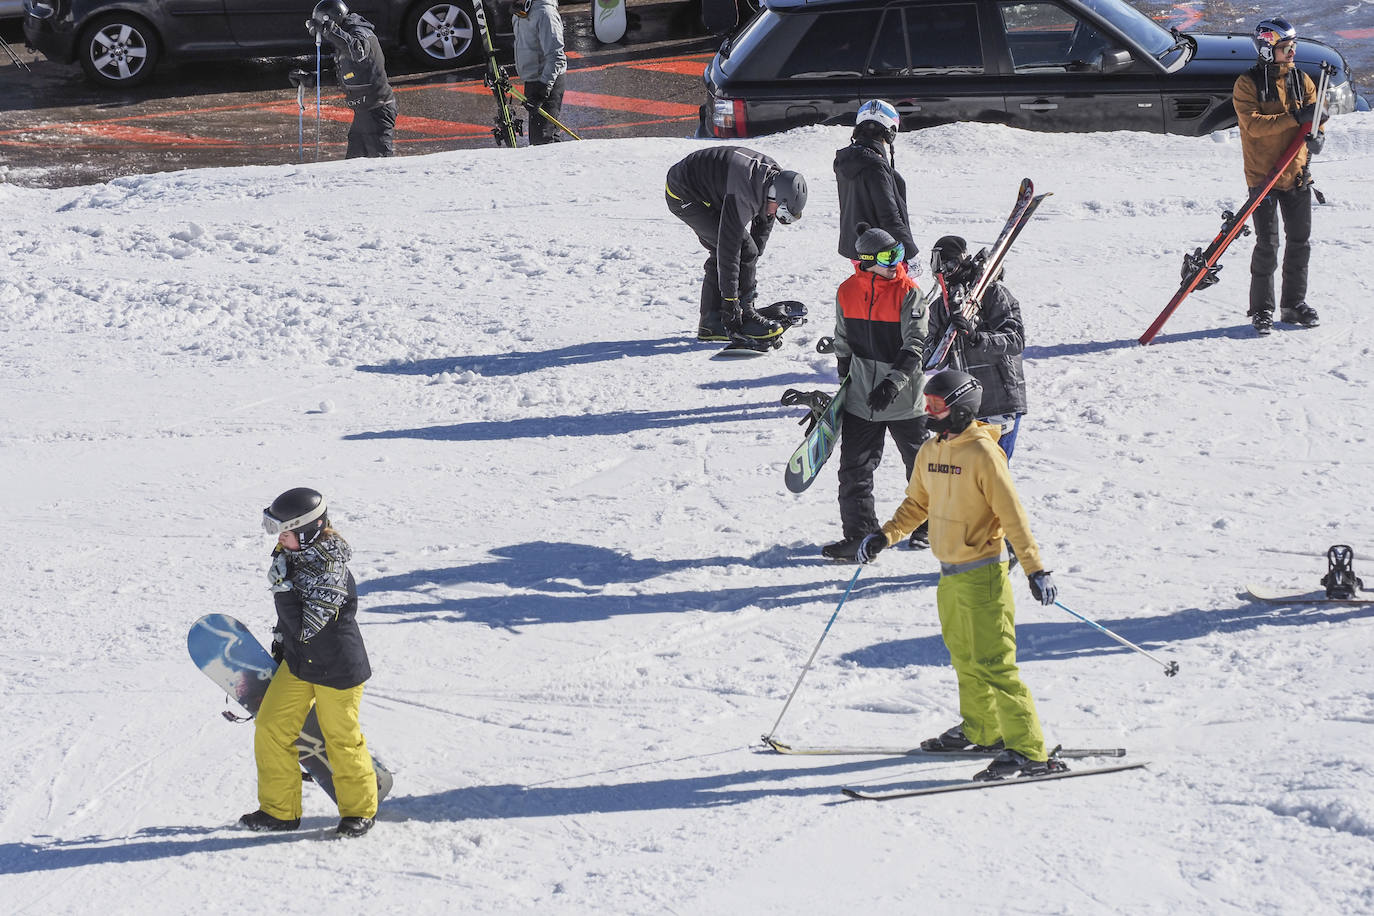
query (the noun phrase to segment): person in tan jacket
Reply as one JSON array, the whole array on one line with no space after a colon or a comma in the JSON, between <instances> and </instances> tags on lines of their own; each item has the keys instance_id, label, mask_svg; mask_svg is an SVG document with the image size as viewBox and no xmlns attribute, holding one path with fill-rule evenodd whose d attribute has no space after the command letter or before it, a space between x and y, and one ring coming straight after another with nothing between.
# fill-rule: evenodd
<instances>
[{"instance_id":1,"label":"person in tan jacket","mask_svg":"<svg viewBox=\"0 0 1374 916\"><path fill-rule=\"evenodd\" d=\"M856 558L865 564L928 519L931 551L942 566L936 597L942 634L956 673L962 722L921 744L932 751L971 750L1002 752L973 778L982 780L1047 774L1068 769L1060 759L1049 757L1032 695L1020 678L1016 658L1015 615L1005 544L1009 539L1026 573L1033 596L1045 605L1056 602L1058 591L1042 561L998 441L1001 428L974 420L981 406L982 386L973 376L959 370L944 370L928 378L924 391L929 428L936 434L919 449L904 500L880 532L865 537Z\"/></svg>"},{"instance_id":2,"label":"person in tan jacket","mask_svg":"<svg viewBox=\"0 0 1374 916\"><path fill-rule=\"evenodd\" d=\"M1254 194L1288 146L1314 115L1316 96L1313 81L1295 66L1296 31L1285 19L1275 18L1259 22L1252 37L1260 59L1254 68L1238 76L1233 88L1233 102L1238 120L1247 185ZM1279 218L1283 221L1284 245L1280 302L1280 320L1309 328L1318 325L1318 313L1306 301L1310 247L1312 195L1308 156L1320 150L1324 139L1315 131L1253 214L1256 239L1252 257L1248 316L1259 335L1267 335L1272 329L1275 304L1274 273L1278 266Z\"/></svg>"}]
</instances>

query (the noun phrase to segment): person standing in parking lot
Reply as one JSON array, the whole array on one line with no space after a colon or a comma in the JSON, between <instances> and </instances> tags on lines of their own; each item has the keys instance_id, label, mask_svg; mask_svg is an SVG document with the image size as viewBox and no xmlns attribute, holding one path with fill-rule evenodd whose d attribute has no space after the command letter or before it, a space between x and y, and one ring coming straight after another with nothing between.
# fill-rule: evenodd
<instances>
[{"instance_id":1,"label":"person standing in parking lot","mask_svg":"<svg viewBox=\"0 0 1374 916\"><path fill-rule=\"evenodd\" d=\"M1234 81L1233 102L1237 116L1247 184L1253 194L1302 127L1312 119L1317 95L1312 80L1295 66L1296 30L1285 20L1277 17L1259 22L1252 37L1260 61ZM1275 303L1274 274L1278 266L1279 218L1283 221L1284 246L1279 303L1281 321L1310 328L1319 323L1317 311L1306 303L1313 192L1308 164L1309 154L1319 153L1325 141L1320 131L1316 131L1277 180L1272 190L1253 213L1256 239L1252 255L1248 315L1255 330L1262 336L1271 332Z\"/></svg>"},{"instance_id":2,"label":"person standing in parking lot","mask_svg":"<svg viewBox=\"0 0 1374 916\"><path fill-rule=\"evenodd\" d=\"M372 24L358 14L352 14L342 0L319 0L305 26L315 40L327 39L333 48L337 81L345 92L345 103L353 112L353 121L349 131L346 158L369 157L389 157L394 155L394 128L398 110L386 73L384 55Z\"/></svg>"},{"instance_id":3,"label":"person standing in parking lot","mask_svg":"<svg viewBox=\"0 0 1374 916\"><path fill-rule=\"evenodd\" d=\"M563 25L555 0L513 0L514 49L516 70L524 82L525 106L529 113L529 137L531 145L541 145L565 139L551 119L559 119L565 88L566 62ZM540 114L541 109L551 117Z\"/></svg>"},{"instance_id":4,"label":"person standing in parking lot","mask_svg":"<svg viewBox=\"0 0 1374 916\"><path fill-rule=\"evenodd\" d=\"M881 99L864 102L858 111L850 145L837 151L833 166L836 177L840 204L839 253L857 263L861 259L855 247L860 234L857 227L861 223L882 228L891 233L904 248L910 274L915 277L920 272L915 260L918 252L910 229L905 181L895 168L894 141L900 124L895 106Z\"/></svg>"}]
</instances>

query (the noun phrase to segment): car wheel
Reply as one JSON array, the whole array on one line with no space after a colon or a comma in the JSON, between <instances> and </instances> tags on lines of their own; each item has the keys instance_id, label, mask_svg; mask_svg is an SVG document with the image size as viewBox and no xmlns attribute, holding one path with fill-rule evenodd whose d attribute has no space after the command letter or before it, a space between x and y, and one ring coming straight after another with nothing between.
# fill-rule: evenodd
<instances>
[{"instance_id":1,"label":"car wheel","mask_svg":"<svg viewBox=\"0 0 1374 916\"><path fill-rule=\"evenodd\" d=\"M96 83L108 87L133 87L146 82L151 76L161 53L160 42L154 30L145 20L125 13L115 13L98 19L83 31L78 47L78 59L87 76Z\"/></svg>"},{"instance_id":2,"label":"car wheel","mask_svg":"<svg viewBox=\"0 0 1374 916\"><path fill-rule=\"evenodd\" d=\"M455 67L475 61L483 52L483 44L475 22L473 8L468 0L420 0L411 10L406 20L405 39L410 51L422 65L433 68Z\"/></svg>"}]
</instances>

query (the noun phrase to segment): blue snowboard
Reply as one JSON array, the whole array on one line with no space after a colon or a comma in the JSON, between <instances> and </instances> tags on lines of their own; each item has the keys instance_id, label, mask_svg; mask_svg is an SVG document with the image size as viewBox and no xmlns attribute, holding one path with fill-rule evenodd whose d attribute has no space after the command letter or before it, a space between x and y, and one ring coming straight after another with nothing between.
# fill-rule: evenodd
<instances>
[{"instance_id":1,"label":"blue snowboard","mask_svg":"<svg viewBox=\"0 0 1374 916\"><path fill-rule=\"evenodd\" d=\"M278 664L240 621L227 615L211 614L198 619L188 633L187 646L193 662L213 681L223 689L251 714L256 715ZM296 742L300 765L331 798L336 800L332 772L316 713L312 707ZM374 757L373 764L376 773L379 804L389 793L393 783L393 774Z\"/></svg>"}]
</instances>

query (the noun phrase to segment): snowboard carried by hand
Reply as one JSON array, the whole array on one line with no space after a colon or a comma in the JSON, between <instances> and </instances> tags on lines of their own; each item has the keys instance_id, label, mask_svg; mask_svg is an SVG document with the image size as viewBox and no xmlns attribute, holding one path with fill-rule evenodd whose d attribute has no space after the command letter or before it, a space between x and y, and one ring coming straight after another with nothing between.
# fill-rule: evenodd
<instances>
[{"instance_id":1,"label":"snowboard carried by hand","mask_svg":"<svg viewBox=\"0 0 1374 916\"><path fill-rule=\"evenodd\" d=\"M211 614L202 617L193 624L187 636L188 651L196 666L253 716L257 714L278 664L240 621L227 615ZM300 766L336 802L332 769L327 756L324 740L315 711L312 707L296 742ZM373 764L377 780L378 803L389 794L393 784L393 774L374 757ZM236 719L226 712L226 718Z\"/></svg>"},{"instance_id":2,"label":"snowboard carried by hand","mask_svg":"<svg viewBox=\"0 0 1374 916\"><path fill-rule=\"evenodd\" d=\"M731 333L731 342L710 358L718 359L749 358L765 354L771 350L780 348L786 331L806 322L807 308L802 302L794 300L782 300L757 309L758 315L781 325L781 331L774 337L759 339Z\"/></svg>"},{"instance_id":3,"label":"snowboard carried by hand","mask_svg":"<svg viewBox=\"0 0 1374 916\"><path fill-rule=\"evenodd\" d=\"M849 381L847 376L833 396L828 396L823 392L803 392L789 388L783 395L780 403L784 406L804 404L810 408L811 414L801 421L811 423L806 437L793 453L785 469L785 484L791 492L800 493L809 487L832 452L838 439Z\"/></svg>"}]
</instances>

